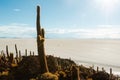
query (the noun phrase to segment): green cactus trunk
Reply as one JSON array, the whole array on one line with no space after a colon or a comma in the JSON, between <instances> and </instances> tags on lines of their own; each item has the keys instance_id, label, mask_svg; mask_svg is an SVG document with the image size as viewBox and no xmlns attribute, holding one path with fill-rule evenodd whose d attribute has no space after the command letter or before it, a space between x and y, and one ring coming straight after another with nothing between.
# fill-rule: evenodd
<instances>
[{"instance_id":1,"label":"green cactus trunk","mask_svg":"<svg viewBox=\"0 0 120 80\"><path fill-rule=\"evenodd\" d=\"M40 67L41 67L40 71L41 69L40 73L42 74L49 71L48 68L46 57L45 53L44 44L45 37L44 34L44 29L41 29L40 22L40 8L41 7L37 6L37 22L36 20L37 27L36 25L37 29L37 42L38 54L40 62Z\"/></svg>"}]
</instances>

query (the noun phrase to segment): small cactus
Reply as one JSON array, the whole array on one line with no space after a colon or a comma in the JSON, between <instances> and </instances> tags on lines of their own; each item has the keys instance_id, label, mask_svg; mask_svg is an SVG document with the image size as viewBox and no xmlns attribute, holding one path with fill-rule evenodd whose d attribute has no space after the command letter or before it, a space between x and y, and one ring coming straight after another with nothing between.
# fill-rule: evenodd
<instances>
[{"instance_id":1,"label":"small cactus","mask_svg":"<svg viewBox=\"0 0 120 80\"><path fill-rule=\"evenodd\" d=\"M8 45L6 45L6 49L7 57L8 59L9 57Z\"/></svg>"},{"instance_id":2,"label":"small cactus","mask_svg":"<svg viewBox=\"0 0 120 80\"><path fill-rule=\"evenodd\" d=\"M32 56L31 50L30 52L30 56Z\"/></svg>"},{"instance_id":3,"label":"small cactus","mask_svg":"<svg viewBox=\"0 0 120 80\"><path fill-rule=\"evenodd\" d=\"M33 51L33 57L35 55Z\"/></svg>"},{"instance_id":4,"label":"small cactus","mask_svg":"<svg viewBox=\"0 0 120 80\"><path fill-rule=\"evenodd\" d=\"M113 78L112 73L112 68L110 68L110 73L109 80L112 80L112 76Z\"/></svg>"},{"instance_id":5,"label":"small cactus","mask_svg":"<svg viewBox=\"0 0 120 80\"><path fill-rule=\"evenodd\" d=\"M17 45L15 43L15 48L16 54L16 58L18 58L18 52Z\"/></svg>"},{"instance_id":6,"label":"small cactus","mask_svg":"<svg viewBox=\"0 0 120 80\"><path fill-rule=\"evenodd\" d=\"M97 74L99 71L99 67L97 65Z\"/></svg>"},{"instance_id":7,"label":"small cactus","mask_svg":"<svg viewBox=\"0 0 120 80\"><path fill-rule=\"evenodd\" d=\"M19 49L19 61L21 61L22 60L21 51Z\"/></svg>"},{"instance_id":8,"label":"small cactus","mask_svg":"<svg viewBox=\"0 0 120 80\"><path fill-rule=\"evenodd\" d=\"M79 74L80 76L79 69L77 66L72 66L72 72L71 73L72 77L71 75L71 80L80 80L80 78Z\"/></svg>"},{"instance_id":9,"label":"small cactus","mask_svg":"<svg viewBox=\"0 0 120 80\"><path fill-rule=\"evenodd\" d=\"M25 49L25 56L27 56L27 49Z\"/></svg>"},{"instance_id":10,"label":"small cactus","mask_svg":"<svg viewBox=\"0 0 120 80\"><path fill-rule=\"evenodd\" d=\"M9 62L12 64L14 60L14 57L13 53L10 53Z\"/></svg>"}]
</instances>

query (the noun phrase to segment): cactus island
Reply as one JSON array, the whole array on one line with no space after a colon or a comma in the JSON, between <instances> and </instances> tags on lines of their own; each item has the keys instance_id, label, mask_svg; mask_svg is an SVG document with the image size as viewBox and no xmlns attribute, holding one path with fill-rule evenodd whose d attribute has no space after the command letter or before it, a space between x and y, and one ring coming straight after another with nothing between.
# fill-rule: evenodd
<instances>
[{"instance_id":1,"label":"cactus island","mask_svg":"<svg viewBox=\"0 0 120 80\"><path fill-rule=\"evenodd\" d=\"M64 59L59 57L55 57L51 55L46 55L45 52L44 46L45 36L45 32L43 28L41 28L40 19L40 8L41 7L37 6L37 18L36 22L37 36L37 47L38 55L36 55L30 51L29 56L26 48L25 52L25 56L21 55L21 51L19 50L18 52L17 44L15 44L15 54L17 55L13 55L13 53L9 52L9 46L6 45L6 52L2 51L1 50L0 57L0 80L120 80L117 78L119 77L112 74L112 68L110 68L110 73L106 72L103 67L100 71L98 66L96 71L93 67L89 67L89 68L82 65L77 65L73 60L69 59Z\"/></svg>"}]
</instances>

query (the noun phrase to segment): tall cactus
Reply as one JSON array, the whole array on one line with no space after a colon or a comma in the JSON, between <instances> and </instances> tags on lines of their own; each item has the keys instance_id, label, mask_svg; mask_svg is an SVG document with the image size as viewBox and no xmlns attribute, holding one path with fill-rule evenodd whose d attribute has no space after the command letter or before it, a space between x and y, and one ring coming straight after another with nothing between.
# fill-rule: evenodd
<instances>
[{"instance_id":1,"label":"tall cactus","mask_svg":"<svg viewBox=\"0 0 120 80\"><path fill-rule=\"evenodd\" d=\"M37 21L36 22L37 26L36 24L37 30L37 42L38 54L40 62L40 67L41 67L40 71L42 71L40 73L42 74L49 71L48 68L46 57L44 48L44 44L45 36L44 35L45 33L43 27L41 30L40 21L40 8L41 7L37 6Z\"/></svg>"}]
</instances>

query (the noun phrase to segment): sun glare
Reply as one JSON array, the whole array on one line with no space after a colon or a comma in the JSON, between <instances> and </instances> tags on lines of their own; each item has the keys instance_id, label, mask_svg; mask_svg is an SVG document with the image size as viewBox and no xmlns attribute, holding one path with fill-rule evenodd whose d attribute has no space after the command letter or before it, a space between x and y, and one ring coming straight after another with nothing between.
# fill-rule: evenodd
<instances>
[{"instance_id":1,"label":"sun glare","mask_svg":"<svg viewBox=\"0 0 120 80\"><path fill-rule=\"evenodd\" d=\"M112 13L117 6L117 5L119 2L119 0L94 0L95 3L103 12L108 13Z\"/></svg>"}]
</instances>

